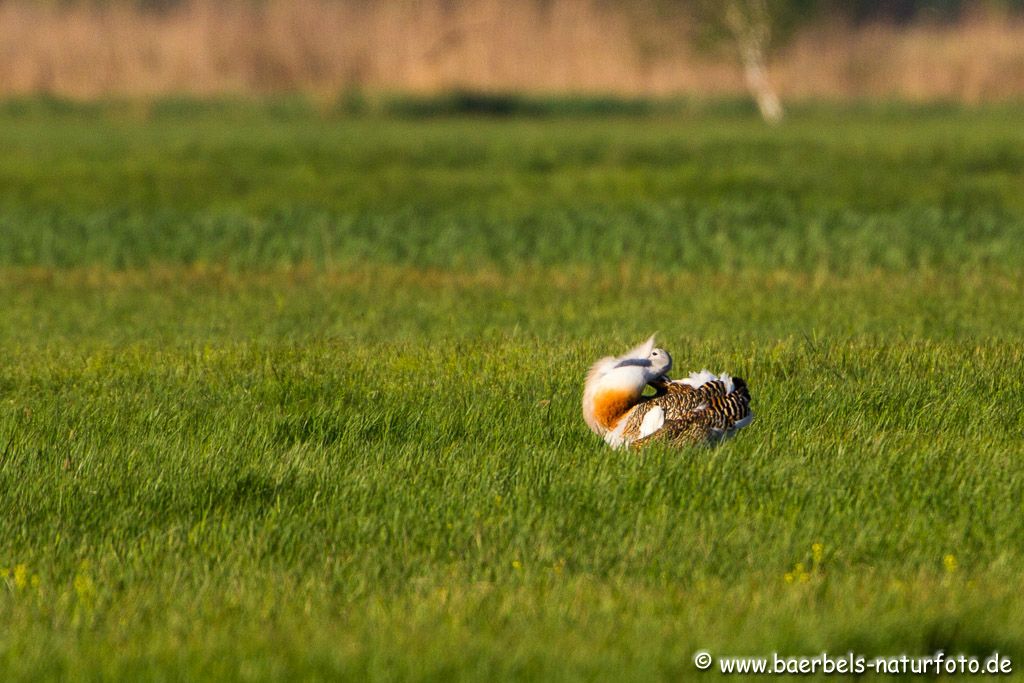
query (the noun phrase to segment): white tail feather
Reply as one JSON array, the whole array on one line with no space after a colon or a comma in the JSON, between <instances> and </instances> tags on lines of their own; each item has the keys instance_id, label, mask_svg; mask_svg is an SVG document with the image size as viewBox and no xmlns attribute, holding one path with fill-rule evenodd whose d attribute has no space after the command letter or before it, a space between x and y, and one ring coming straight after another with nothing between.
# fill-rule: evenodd
<instances>
[{"instance_id":1,"label":"white tail feather","mask_svg":"<svg viewBox=\"0 0 1024 683\"><path fill-rule=\"evenodd\" d=\"M692 373L686 378L677 381L690 386L694 388L698 388L711 381L721 381L725 385L726 393L732 393L735 388L733 380L731 376L725 373L717 375L705 369L701 371Z\"/></svg>"}]
</instances>

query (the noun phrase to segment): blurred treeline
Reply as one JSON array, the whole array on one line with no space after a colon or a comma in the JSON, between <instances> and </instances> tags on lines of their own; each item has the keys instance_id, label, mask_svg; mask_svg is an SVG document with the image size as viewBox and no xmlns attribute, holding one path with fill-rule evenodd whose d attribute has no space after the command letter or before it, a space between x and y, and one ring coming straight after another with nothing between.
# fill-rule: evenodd
<instances>
[{"instance_id":1,"label":"blurred treeline","mask_svg":"<svg viewBox=\"0 0 1024 683\"><path fill-rule=\"evenodd\" d=\"M955 20L963 17L966 12L1002 9L1017 12L1024 10L1024 0L848 0L844 2L818 0L807 0L808 4L816 8L826 8L831 12L840 12L857 21L886 20L905 22L926 17L930 19Z\"/></svg>"},{"instance_id":2,"label":"blurred treeline","mask_svg":"<svg viewBox=\"0 0 1024 683\"><path fill-rule=\"evenodd\" d=\"M763 6L771 17L771 35L766 47L771 84L785 100L992 102L1024 100L1024 0L493 0L0 0L0 97L43 94L74 98L254 95L293 93L334 102L341 95L477 93L716 99L747 96L748 88L738 54L716 16L730 5Z\"/></svg>"}]
</instances>

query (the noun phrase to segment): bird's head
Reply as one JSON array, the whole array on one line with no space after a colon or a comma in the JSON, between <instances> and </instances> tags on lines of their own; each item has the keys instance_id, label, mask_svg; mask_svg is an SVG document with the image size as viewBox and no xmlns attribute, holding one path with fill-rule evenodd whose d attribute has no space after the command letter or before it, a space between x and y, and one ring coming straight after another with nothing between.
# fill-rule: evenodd
<instances>
[{"instance_id":1,"label":"bird's head","mask_svg":"<svg viewBox=\"0 0 1024 683\"><path fill-rule=\"evenodd\" d=\"M614 428L619 419L642 399L644 388L648 383L665 377L672 367L672 359L666 350L654 346L653 334L648 340L619 356L602 358L591 367L586 380L582 405L584 418L591 430L602 436Z\"/></svg>"}]
</instances>

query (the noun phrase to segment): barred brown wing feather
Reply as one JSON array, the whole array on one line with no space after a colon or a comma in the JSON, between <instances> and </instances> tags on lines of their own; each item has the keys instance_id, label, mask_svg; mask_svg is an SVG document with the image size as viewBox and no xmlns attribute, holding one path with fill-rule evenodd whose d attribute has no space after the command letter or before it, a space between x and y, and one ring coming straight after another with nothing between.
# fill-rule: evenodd
<instances>
[{"instance_id":1,"label":"barred brown wing feather","mask_svg":"<svg viewBox=\"0 0 1024 683\"><path fill-rule=\"evenodd\" d=\"M643 447L655 443L667 443L673 445L690 445L705 442L712 438L712 430L707 423L707 416L703 415L704 411L700 411L696 413L692 413L681 419L667 420L661 430L651 435L633 442L632 447Z\"/></svg>"},{"instance_id":2,"label":"barred brown wing feather","mask_svg":"<svg viewBox=\"0 0 1024 683\"><path fill-rule=\"evenodd\" d=\"M696 388L676 382L668 384L666 393L650 399L644 407L644 413L656 404L665 411L665 423L658 432L632 442L633 447L640 447L656 442L664 442L676 445L685 445L716 440L738 428L738 424L750 416L750 395L745 381L739 378L733 378L733 389L730 393L725 383L720 380L710 381ZM642 420L642 415L637 414L634 418Z\"/></svg>"},{"instance_id":3,"label":"barred brown wing feather","mask_svg":"<svg viewBox=\"0 0 1024 683\"><path fill-rule=\"evenodd\" d=\"M711 423L715 429L725 431L735 428L736 424L750 415L748 395L738 392L734 392L723 396L715 397L710 400L708 406L703 412L707 412L711 417Z\"/></svg>"},{"instance_id":4,"label":"barred brown wing feather","mask_svg":"<svg viewBox=\"0 0 1024 683\"><path fill-rule=\"evenodd\" d=\"M627 418L627 422L623 431L623 437L630 441L634 441L638 437L643 420L649 410L659 404L654 397L638 404L630 413Z\"/></svg>"},{"instance_id":5,"label":"barred brown wing feather","mask_svg":"<svg viewBox=\"0 0 1024 683\"><path fill-rule=\"evenodd\" d=\"M689 413L702 407L709 405L713 400L727 396L727 386L720 380L714 380L695 388L685 384L675 382L668 384L668 391L664 395L655 397L651 400L664 409L667 419L680 419Z\"/></svg>"},{"instance_id":6,"label":"barred brown wing feather","mask_svg":"<svg viewBox=\"0 0 1024 683\"><path fill-rule=\"evenodd\" d=\"M654 399L666 412L670 419L675 415L680 415L698 408L705 400L700 390L677 383L671 383L668 388L668 392L663 396Z\"/></svg>"},{"instance_id":7,"label":"barred brown wing feather","mask_svg":"<svg viewBox=\"0 0 1024 683\"><path fill-rule=\"evenodd\" d=\"M734 377L733 382L734 386L733 393L740 394L749 403L751 398L747 384L742 378Z\"/></svg>"}]
</instances>

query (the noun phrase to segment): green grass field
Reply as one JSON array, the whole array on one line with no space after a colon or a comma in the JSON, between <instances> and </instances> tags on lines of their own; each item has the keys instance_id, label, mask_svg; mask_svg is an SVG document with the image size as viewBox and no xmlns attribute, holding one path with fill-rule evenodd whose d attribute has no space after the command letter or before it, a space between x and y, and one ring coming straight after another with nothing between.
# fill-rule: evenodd
<instances>
[{"instance_id":1,"label":"green grass field","mask_svg":"<svg viewBox=\"0 0 1024 683\"><path fill-rule=\"evenodd\" d=\"M1024 134L1018 110L808 109L775 130L741 114L635 117L344 119L245 106L140 115L122 111L10 107L0 110L0 668L3 680L351 679L681 679L693 676L695 650L734 655L846 653L878 655L1000 652L1024 659L1024 380ZM583 374L597 356L622 351L654 331L676 358L677 372L707 367L747 378L759 418L737 438L717 448L614 453L587 430L578 412Z\"/></svg>"}]
</instances>

